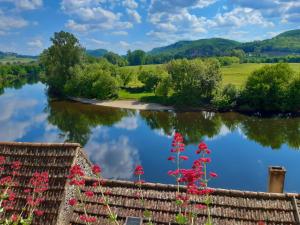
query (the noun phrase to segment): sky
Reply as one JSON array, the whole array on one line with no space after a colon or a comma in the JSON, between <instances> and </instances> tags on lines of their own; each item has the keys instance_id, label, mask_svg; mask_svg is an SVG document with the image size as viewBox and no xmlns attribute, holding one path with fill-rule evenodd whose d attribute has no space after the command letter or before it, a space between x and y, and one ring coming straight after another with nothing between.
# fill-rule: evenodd
<instances>
[{"instance_id":1,"label":"sky","mask_svg":"<svg viewBox=\"0 0 300 225\"><path fill-rule=\"evenodd\" d=\"M128 49L142 49L147 51L153 48L167 45L182 40L192 40L215 37L227 38L243 42L270 38L284 31L300 28L300 0L0 0L0 51L15 52L21 54L36 55L51 45L50 39L54 33L63 30L73 33L84 47L88 49L94 49L103 48L123 55Z\"/></svg>"}]
</instances>

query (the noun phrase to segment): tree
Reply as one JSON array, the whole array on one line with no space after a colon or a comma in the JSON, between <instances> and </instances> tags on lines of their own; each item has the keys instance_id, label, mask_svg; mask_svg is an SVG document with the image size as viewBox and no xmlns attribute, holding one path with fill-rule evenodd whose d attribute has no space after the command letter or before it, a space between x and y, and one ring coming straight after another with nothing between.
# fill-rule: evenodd
<instances>
[{"instance_id":1,"label":"tree","mask_svg":"<svg viewBox=\"0 0 300 225\"><path fill-rule=\"evenodd\" d=\"M185 59L181 60L174 60L167 64L167 70L171 77L173 83L176 100L178 104L189 104L196 105L201 103L205 103L209 102L212 98L214 93L218 88L221 81L220 65L218 61L214 59L205 60L205 61L198 59L190 60Z\"/></svg>"},{"instance_id":2,"label":"tree","mask_svg":"<svg viewBox=\"0 0 300 225\"><path fill-rule=\"evenodd\" d=\"M112 52L107 52L109 53L106 53L103 57L107 59L111 64L116 65L121 67L124 66L128 65L128 64L127 60L122 57L121 56L117 54Z\"/></svg>"},{"instance_id":3,"label":"tree","mask_svg":"<svg viewBox=\"0 0 300 225\"><path fill-rule=\"evenodd\" d=\"M130 51L127 52L127 59L130 65L144 65L146 61L146 53L144 51L140 50L136 50L132 52Z\"/></svg>"},{"instance_id":4,"label":"tree","mask_svg":"<svg viewBox=\"0 0 300 225\"><path fill-rule=\"evenodd\" d=\"M243 102L249 106L252 110L267 111L285 111L287 103L286 104L287 95L289 91L289 87L290 81L294 80L294 72L288 64L279 63L281 64L271 65L273 66L267 65L253 72L249 77L246 83L245 89L242 96L243 98Z\"/></svg>"},{"instance_id":5,"label":"tree","mask_svg":"<svg viewBox=\"0 0 300 225\"><path fill-rule=\"evenodd\" d=\"M168 75L164 73L164 71L157 68L158 69L147 71L141 71L138 76L139 81L140 81L144 84L144 88L148 91L153 91L161 80Z\"/></svg>"},{"instance_id":6,"label":"tree","mask_svg":"<svg viewBox=\"0 0 300 225\"><path fill-rule=\"evenodd\" d=\"M57 95L63 95L64 86L67 81L71 78L72 73L70 72L70 68L74 67L75 65L80 64L83 57L84 52L77 38L73 34L63 31L58 32L54 33L54 37L51 37L52 45L41 54L40 60L45 69L45 80L48 86L50 93Z\"/></svg>"}]
</instances>

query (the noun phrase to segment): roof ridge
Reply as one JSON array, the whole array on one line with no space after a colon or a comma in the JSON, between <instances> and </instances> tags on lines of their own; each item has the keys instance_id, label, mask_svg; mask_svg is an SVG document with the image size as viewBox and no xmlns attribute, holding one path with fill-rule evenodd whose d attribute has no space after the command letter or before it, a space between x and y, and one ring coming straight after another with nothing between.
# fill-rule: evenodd
<instances>
[{"instance_id":1,"label":"roof ridge","mask_svg":"<svg viewBox=\"0 0 300 225\"><path fill-rule=\"evenodd\" d=\"M78 143L48 143L26 142L0 142L0 146L24 146L41 147L80 147L82 146Z\"/></svg>"},{"instance_id":2,"label":"roof ridge","mask_svg":"<svg viewBox=\"0 0 300 225\"><path fill-rule=\"evenodd\" d=\"M220 194L232 196L245 196L256 197L277 198L292 198L290 197L300 198L300 193L276 193L262 192L246 191L216 188L210 188L213 190L215 194ZM146 182L147 183L143 183L143 188L155 189L166 190L177 190L177 186L173 184L152 183ZM106 179L102 179L104 182L113 185L122 185L130 187L136 186L135 182L122 180ZM91 177L85 177L85 178L88 182L89 180L94 181L95 179ZM182 190L186 189L186 187L182 185L180 187L181 191Z\"/></svg>"}]
</instances>

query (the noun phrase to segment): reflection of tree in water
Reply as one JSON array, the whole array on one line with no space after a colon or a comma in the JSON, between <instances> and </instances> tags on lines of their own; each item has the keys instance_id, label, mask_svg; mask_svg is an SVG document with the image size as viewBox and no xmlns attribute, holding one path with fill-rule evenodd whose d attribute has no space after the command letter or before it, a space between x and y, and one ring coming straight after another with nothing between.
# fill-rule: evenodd
<instances>
[{"instance_id":1,"label":"reflection of tree in water","mask_svg":"<svg viewBox=\"0 0 300 225\"><path fill-rule=\"evenodd\" d=\"M283 144L287 144L292 148L300 149L300 118L266 118L252 117L236 113L223 113L211 114L203 112L170 113L164 112L140 112L141 116L152 129L162 129L166 135L170 135L175 130L183 134L188 144L189 143L196 143L205 137L213 137L219 135L222 125L227 127L232 132L239 128L249 140L255 141L265 147L270 147L274 149L279 149Z\"/></svg>"},{"instance_id":2,"label":"reflection of tree in water","mask_svg":"<svg viewBox=\"0 0 300 225\"><path fill-rule=\"evenodd\" d=\"M127 110L114 109L106 107L101 107L90 105L72 102L64 101L49 101L49 105L47 109L45 109L49 112L48 120L51 124L55 125L64 133L60 134L66 137L66 141L82 143L80 144L85 145L89 139L91 133L91 129L95 127L100 125L105 126L111 126L120 121L123 117L128 116L133 113L133 111Z\"/></svg>"},{"instance_id":3,"label":"reflection of tree in water","mask_svg":"<svg viewBox=\"0 0 300 225\"><path fill-rule=\"evenodd\" d=\"M218 134L220 131L222 123L219 116L217 116L214 114L203 112L202 113L196 112L174 113L160 112L154 112L144 111L139 113L142 117L152 129L162 129L166 135L170 135L175 130L180 133L184 136L187 143L193 143L193 144L197 143L206 136L208 137L212 137Z\"/></svg>"},{"instance_id":4,"label":"reflection of tree in water","mask_svg":"<svg viewBox=\"0 0 300 225\"><path fill-rule=\"evenodd\" d=\"M0 94L1 96L4 92L4 88L9 88L20 89L26 84L33 84L38 82L38 75L19 76L8 75L6 76L3 75L3 77L0 77Z\"/></svg>"}]
</instances>

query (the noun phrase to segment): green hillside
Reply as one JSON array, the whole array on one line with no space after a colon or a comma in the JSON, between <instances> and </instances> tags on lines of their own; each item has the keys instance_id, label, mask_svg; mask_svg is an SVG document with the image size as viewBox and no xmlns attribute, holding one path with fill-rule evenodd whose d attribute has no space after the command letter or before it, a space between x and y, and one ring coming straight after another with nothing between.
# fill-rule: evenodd
<instances>
[{"instance_id":1,"label":"green hillside","mask_svg":"<svg viewBox=\"0 0 300 225\"><path fill-rule=\"evenodd\" d=\"M293 31L288 31L280 34L274 38L261 41L258 41L246 43L243 44L239 47L242 49L246 52L258 52L267 54L272 55L277 55L296 54L300 54L300 30L291 30Z\"/></svg>"},{"instance_id":2,"label":"green hillside","mask_svg":"<svg viewBox=\"0 0 300 225\"><path fill-rule=\"evenodd\" d=\"M108 53L108 51L104 49L97 49L93 50L86 50L86 53L91 56L96 57L101 57L107 53Z\"/></svg>"},{"instance_id":3,"label":"green hillside","mask_svg":"<svg viewBox=\"0 0 300 225\"><path fill-rule=\"evenodd\" d=\"M239 46L241 44L240 43L236 41L219 38L213 38L209 39L204 39L193 41L181 41L171 45L165 47L157 48L156 48L148 53L153 55L160 54L167 54L181 56L187 56L191 57L198 56L206 56L221 55L226 51L233 49Z\"/></svg>"},{"instance_id":4,"label":"green hillside","mask_svg":"<svg viewBox=\"0 0 300 225\"><path fill-rule=\"evenodd\" d=\"M232 50L242 50L247 53L262 54L277 56L292 54L300 54L300 29L298 30L293 30L285 32L271 39L260 41L256 41L245 43L241 43L236 41L225 39L220 38L202 39L194 41L181 41L165 47L155 48L147 54L154 55L171 55L175 57L184 57L191 58L201 56L217 56L228 55L232 54Z\"/></svg>"}]
</instances>

